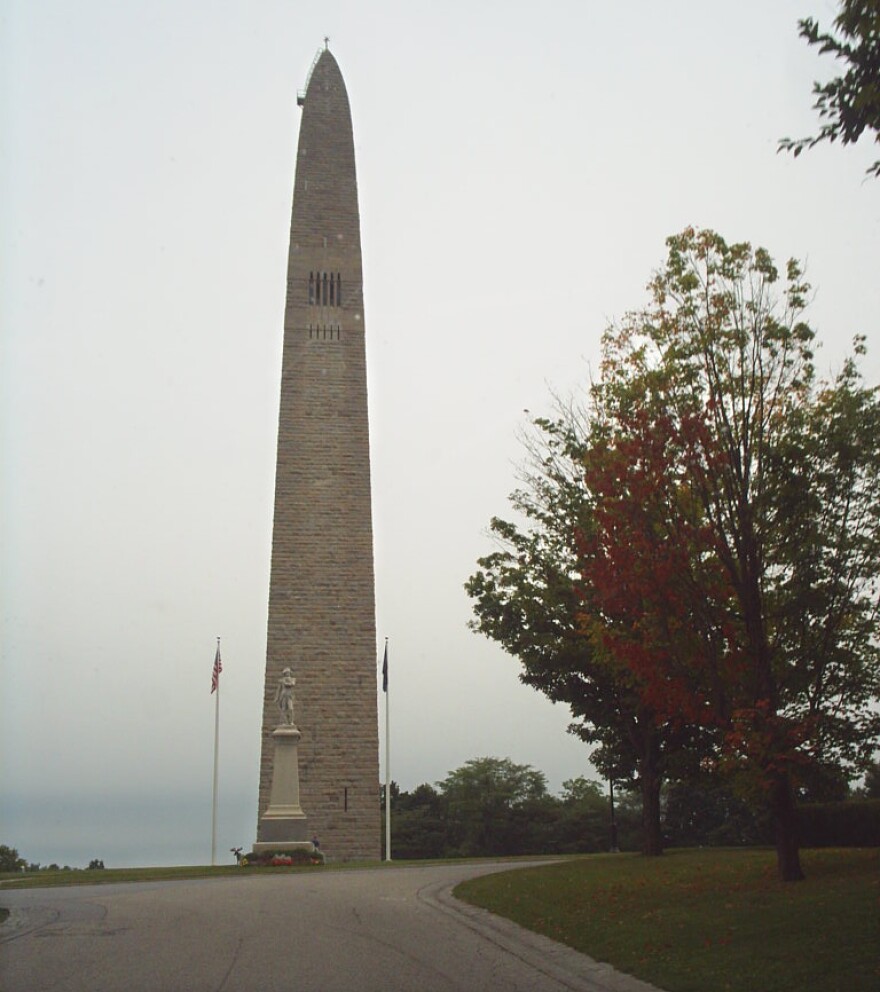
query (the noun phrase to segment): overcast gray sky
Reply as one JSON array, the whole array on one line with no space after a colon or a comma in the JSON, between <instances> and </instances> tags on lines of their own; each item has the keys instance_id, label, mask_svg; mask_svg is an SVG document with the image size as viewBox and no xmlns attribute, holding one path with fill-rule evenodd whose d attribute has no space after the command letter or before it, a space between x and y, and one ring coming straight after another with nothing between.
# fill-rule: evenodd
<instances>
[{"instance_id":1,"label":"overcast gray sky","mask_svg":"<svg viewBox=\"0 0 880 992\"><path fill-rule=\"evenodd\" d=\"M326 34L342 70L352 105L361 207L370 402L378 635L391 641L393 777L406 789L439 779L471 757L494 755L539 767L557 792L565 778L591 773L585 746L566 733L569 713L518 682L518 662L466 629L471 609L461 586L491 545L485 529L515 486L524 411L548 412L552 394L582 389L606 323L646 303L645 283L664 257L664 238L691 223L804 260L817 294L810 315L824 343L819 367L835 368L855 332L867 333L869 380L880 379L880 182L863 179L876 147L821 147L797 160L776 154L777 139L814 131L811 84L835 68L797 37L797 18L810 14L829 24L838 5L814 0L638 0L616 4L579 0L419 0L305 3L300 0L160 0L138 5L98 0L7 0L0 14L0 348L2 614L0 838L32 860L116 865L208 862L214 709L209 684L216 635L223 636L219 850L253 842L287 245L299 113L295 97Z\"/></svg>"}]
</instances>

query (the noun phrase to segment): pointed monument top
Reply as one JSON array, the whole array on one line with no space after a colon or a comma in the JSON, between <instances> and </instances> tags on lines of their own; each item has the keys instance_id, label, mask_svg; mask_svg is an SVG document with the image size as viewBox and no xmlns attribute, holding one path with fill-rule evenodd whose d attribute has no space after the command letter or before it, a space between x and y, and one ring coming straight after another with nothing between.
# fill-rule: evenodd
<instances>
[{"instance_id":1,"label":"pointed monument top","mask_svg":"<svg viewBox=\"0 0 880 992\"><path fill-rule=\"evenodd\" d=\"M297 96L297 105L300 107L304 106L306 96L308 92L311 81L318 66L325 62L327 66L333 66L339 76L339 82L342 83L341 73L339 73L339 68L333 55L329 50L329 36L324 36L324 47L319 49L311 65L304 88L298 91Z\"/></svg>"}]
</instances>

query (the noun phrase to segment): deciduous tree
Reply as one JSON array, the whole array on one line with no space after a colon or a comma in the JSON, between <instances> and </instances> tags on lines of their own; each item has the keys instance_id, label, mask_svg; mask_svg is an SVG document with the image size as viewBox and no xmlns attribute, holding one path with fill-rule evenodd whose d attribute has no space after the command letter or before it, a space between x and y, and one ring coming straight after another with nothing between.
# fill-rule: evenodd
<instances>
[{"instance_id":1,"label":"deciduous tree","mask_svg":"<svg viewBox=\"0 0 880 992\"><path fill-rule=\"evenodd\" d=\"M518 832L514 823L515 813L524 807L547 798L546 780L544 774L528 765L519 765L506 758L483 757L469 760L438 783L438 788L445 801L450 844L453 850L465 855L523 853L509 849Z\"/></svg>"},{"instance_id":2,"label":"deciduous tree","mask_svg":"<svg viewBox=\"0 0 880 992\"><path fill-rule=\"evenodd\" d=\"M392 853L394 858L405 859L440 858L445 855L447 839L445 804L443 798L431 785L421 784L411 792L401 792L397 788L392 789ZM384 808L383 804L383 840L384 844Z\"/></svg>"},{"instance_id":3,"label":"deciduous tree","mask_svg":"<svg viewBox=\"0 0 880 992\"><path fill-rule=\"evenodd\" d=\"M15 872L20 870L26 863L24 859L20 858L17 849L5 845L0 845L0 872Z\"/></svg>"},{"instance_id":4,"label":"deciduous tree","mask_svg":"<svg viewBox=\"0 0 880 992\"><path fill-rule=\"evenodd\" d=\"M521 487L509 499L521 521L520 525L494 517L489 527L500 548L478 561L478 571L465 583L476 616L470 627L494 640L522 663L521 681L570 707L574 720L569 730L596 747L590 756L601 773L618 781L638 784L642 800L642 850L648 856L662 853L660 794L663 777L678 773L683 760L692 761L704 734L697 726L658 720L652 705L638 691L632 674L595 638L591 638L586 620L593 608L583 589L585 542L594 529L595 497L586 484L584 467L591 423L573 407L560 409L557 419L536 418L526 444L530 456Z\"/></svg>"},{"instance_id":5,"label":"deciduous tree","mask_svg":"<svg viewBox=\"0 0 880 992\"><path fill-rule=\"evenodd\" d=\"M816 98L814 105L823 123L817 135L800 139L785 138L780 141L779 149L792 151L796 157L804 150L824 141L834 142L839 138L842 144L855 143L866 130L873 131L875 142L880 142L880 2L876 0L842 0L839 14L833 23L837 33L822 32L814 19L808 18L799 21L799 33L811 45L819 45L820 54L830 52L847 66L845 73L824 84L814 83L813 93ZM869 175L880 176L880 158L867 169Z\"/></svg>"},{"instance_id":6,"label":"deciduous tree","mask_svg":"<svg viewBox=\"0 0 880 992\"><path fill-rule=\"evenodd\" d=\"M729 245L714 232L688 230L668 240L668 260L651 284L652 304L605 334L602 377L593 390L593 432L583 465L596 505L581 572L592 607L586 619L592 638L633 673L640 695L662 719L698 723L723 733L723 761L767 804L774 818L780 874L786 880L802 878L796 838L794 787L799 769L819 761L852 768L865 759L876 733L878 637L877 586L880 567L880 406L876 390L864 387L852 358L832 383L818 383L813 366L813 330L802 320L808 291L796 262L789 263L781 292L779 273L768 253L745 244Z\"/></svg>"},{"instance_id":7,"label":"deciduous tree","mask_svg":"<svg viewBox=\"0 0 880 992\"><path fill-rule=\"evenodd\" d=\"M795 812L796 793L865 768L880 729L876 705L880 690L880 395L860 377L861 338L833 381L818 380L813 361L814 332L804 319L809 287L794 260L780 273L767 251L725 241L714 232L689 229L668 240L668 260L650 284L651 303L605 333L601 374L590 390L584 414L538 421L537 467L511 501L526 523L491 522L502 549L483 559L465 588L474 600L475 626L523 662L522 680L572 707L576 733L597 744L601 770L639 778L646 821L659 849L659 787L663 777L683 777L703 760L731 775L740 794L765 805L774 820L780 877L801 879Z\"/></svg>"}]
</instances>

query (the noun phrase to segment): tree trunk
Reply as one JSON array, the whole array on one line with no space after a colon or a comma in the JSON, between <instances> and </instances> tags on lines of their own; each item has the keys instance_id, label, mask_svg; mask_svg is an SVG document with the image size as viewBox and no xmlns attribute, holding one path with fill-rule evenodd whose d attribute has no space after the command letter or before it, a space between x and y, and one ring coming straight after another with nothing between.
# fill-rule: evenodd
<instances>
[{"instance_id":1,"label":"tree trunk","mask_svg":"<svg viewBox=\"0 0 880 992\"><path fill-rule=\"evenodd\" d=\"M804 875L800 863L796 808L790 778L787 773L781 772L774 776L771 782L770 799L770 807L774 820L778 871L781 880L787 882L804 880Z\"/></svg>"},{"instance_id":2,"label":"tree trunk","mask_svg":"<svg viewBox=\"0 0 880 992\"><path fill-rule=\"evenodd\" d=\"M640 779L642 799L642 819L643 831L642 854L648 856L658 856L663 854L663 844L661 827L660 802L661 776L657 768L656 756L651 747L640 763Z\"/></svg>"},{"instance_id":3,"label":"tree trunk","mask_svg":"<svg viewBox=\"0 0 880 992\"><path fill-rule=\"evenodd\" d=\"M760 581L761 570L755 543L750 535L749 552L743 560L748 578L745 584L745 594L741 599L749 644L758 684L758 703L764 702L767 708L764 719L776 720L779 713L779 690L772 663L771 653L767 641ZM800 864L796 809L790 775L785 771L770 772L769 787L769 807L774 820L778 872L782 881L797 881L805 879ZM770 736L777 751L785 746L776 735Z\"/></svg>"}]
</instances>

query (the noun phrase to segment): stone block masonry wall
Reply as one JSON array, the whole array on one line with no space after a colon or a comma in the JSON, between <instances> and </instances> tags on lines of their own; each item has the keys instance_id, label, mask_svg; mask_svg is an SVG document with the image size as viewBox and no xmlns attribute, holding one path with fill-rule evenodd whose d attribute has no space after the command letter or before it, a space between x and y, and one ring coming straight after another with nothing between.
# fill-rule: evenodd
<instances>
[{"instance_id":1,"label":"stone block masonry wall","mask_svg":"<svg viewBox=\"0 0 880 992\"><path fill-rule=\"evenodd\" d=\"M282 668L291 667L297 680L295 721L303 736L299 744L301 806L326 855L334 860L380 857L380 821L375 610L363 302L358 202L350 111L342 77L331 52L324 50L313 69L303 105L292 213L281 386L258 818L268 806L273 756L272 731L279 721L273 693ZM336 273L332 303L312 289L323 273Z\"/></svg>"}]
</instances>

